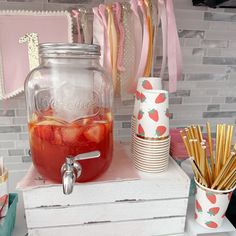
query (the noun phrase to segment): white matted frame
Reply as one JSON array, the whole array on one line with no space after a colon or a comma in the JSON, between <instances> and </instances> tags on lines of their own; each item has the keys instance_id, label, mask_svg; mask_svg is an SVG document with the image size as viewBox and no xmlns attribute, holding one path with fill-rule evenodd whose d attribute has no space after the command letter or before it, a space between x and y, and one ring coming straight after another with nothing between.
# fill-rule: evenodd
<instances>
[{"instance_id":1,"label":"white matted frame","mask_svg":"<svg viewBox=\"0 0 236 236\"><path fill-rule=\"evenodd\" d=\"M29 72L28 51L27 44L19 44L19 38L28 33L37 33L39 38L39 43L50 42L59 42L70 43L73 41L72 30L72 20L69 12L65 11L12 11L0 11L0 99L4 99L12 97L23 91L24 80Z\"/></svg>"}]
</instances>

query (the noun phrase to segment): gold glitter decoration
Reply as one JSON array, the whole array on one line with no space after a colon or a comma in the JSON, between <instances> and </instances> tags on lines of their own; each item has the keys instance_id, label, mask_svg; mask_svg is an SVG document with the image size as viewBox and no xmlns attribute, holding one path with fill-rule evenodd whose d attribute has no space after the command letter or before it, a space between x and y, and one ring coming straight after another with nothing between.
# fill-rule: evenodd
<instances>
[{"instance_id":1,"label":"gold glitter decoration","mask_svg":"<svg viewBox=\"0 0 236 236\"><path fill-rule=\"evenodd\" d=\"M31 71L39 65L38 48L38 34L36 33L27 33L19 39L19 43L27 43L28 45L28 51L29 65Z\"/></svg>"}]
</instances>

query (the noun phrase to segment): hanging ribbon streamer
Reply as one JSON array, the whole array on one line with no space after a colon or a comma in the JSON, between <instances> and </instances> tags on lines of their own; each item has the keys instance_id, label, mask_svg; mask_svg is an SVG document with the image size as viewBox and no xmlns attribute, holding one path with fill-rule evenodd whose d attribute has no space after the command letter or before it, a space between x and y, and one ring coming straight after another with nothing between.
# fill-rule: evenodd
<instances>
[{"instance_id":1,"label":"hanging ribbon streamer","mask_svg":"<svg viewBox=\"0 0 236 236\"><path fill-rule=\"evenodd\" d=\"M139 8L137 0L130 0L130 7L132 11L132 18L134 34L135 53L135 71L137 72L139 67L140 62L141 58L142 44L142 26L140 17L138 12L138 8ZM135 93L137 85L138 78L139 78L137 73L136 73L134 77L135 78L130 78L130 80L128 83L128 92L131 93Z\"/></svg>"},{"instance_id":2,"label":"hanging ribbon streamer","mask_svg":"<svg viewBox=\"0 0 236 236\"><path fill-rule=\"evenodd\" d=\"M110 49L110 57L112 69L112 74L113 86L115 94L117 94L117 50L118 46L117 34L114 21L112 8L113 7L109 6L105 9L107 9L108 19L108 34Z\"/></svg>"},{"instance_id":3,"label":"hanging ribbon streamer","mask_svg":"<svg viewBox=\"0 0 236 236\"><path fill-rule=\"evenodd\" d=\"M80 20L79 18L80 14L78 10L77 9L73 9L71 13L72 13L72 15L75 19L76 20L77 32L77 41L78 43L82 43L82 38L80 30Z\"/></svg>"},{"instance_id":4,"label":"hanging ribbon streamer","mask_svg":"<svg viewBox=\"0 0 236 236\"><path fill-rule=\"evenodd\" d=\"M109 75L112 76L112 72L111 57L109 41L108 32L108 20L106 14L106 6L102 4L100 4L99 7L99 12L101 16L102 22L103 20L104 32L104 67Z\"/></svg>"},{"instance_id":5,"label":"hanging ribbon streamer","mask_svg":"<svg viewBox=\"0 0 236 236\"><path fill-rule=\"evenodd\" d=\"M149 0L144 0L144 1L146 8L147 23L148 35L148 44L149 46L148 51L148 55L145 70L143 75L147 77L150 76L151 69L152 63L153 45L153 31L151 11L151 2L150 4Z\"/></svg>"},{"instance_id":6,"label":"hanging ribbon streamer","mask_svg":"<svg viewBox=\"0 0 236 236\"><path fill-rule=\"evenodd\" d=\"M81 26L83 30L84 42L84 43L89 44L91 44L92 40L91 28L90 30L89 27L89 23L87 14L87 10L82 8L80 9L79 9L81 16Z\"/></svg>"},{"instance_id":7,"label":"hanging ribbon streamer","mask_svg":"<svg viewBox=\"0 0 236 236\"><path fill-rule=\"evenodd\" d=\"M159 17L157 13L157 9L155 4L153 4L152 7L152 12L153 34L153 47L152 60L151 73L151 77L154 77L154 73L156 58L156 53L154 53L158 50L157 45L158 28L159 23L159 19L158 17Z\"/></svg>"},{"instance_id":8,"label":"hanging ribbon streamer","mask_svg":"<svg viewBox=\"0 0 236 236\"><path fill-rule=\"evenodd\" d=\"M143 77L145 70L145 69L147 62L148 55L149 49L149 37L148 26L146 10L144 4L143 0L139 0L138 3L139 6L141 10L143 18L143 38L141 54L140 61L138 69L136 76L136 78L138 78Z\"/></svg>"},{"instance_id":9,"label":"hanging ribbon streamer","mask_svg":"<svg viewBox=\"0 0 236 236\"><path fill-rule=\"evenodd\" d=\"M118 45L117 62L117 67L118 71L124 71L124 63L123 59L124 55L124 28L122 22L122 11L120 3L117 2L113 4L114 20L116 29L118 33L119 40Z\"/></svg>"},{"instance_id":10,"label":"hanging ribbon streamer","mask_svg":"<svg viewBox=\"0 0 236 236\"><path fill-rule=\"evenodd\" d=\"M159 11L158 19L159 25L161 22L162 34L162 63L161 67L160 78L163 79L164 74L166 66L167 54L167 16L166 12L165 1L163 0L158 0L158 13Z\"/></svg>"},{"instance_id":11,"label":"hanging ribbon streamer","mask_svg":"<svg viewBox=\"0 0 236 236\"><path fill-rule=\"evenodd\" d=\"M167 20L167 27L168 31L167 35L168 53L168 61L169 81L169 92L175 92L177 88L177 80L180 80L182 76L182 61L180 44L178 36L175 18L174 12L173 1L171 0L166 0Z\"/></svg>"},{"instance_id":12,"label":"hanging ribbon streamer","mask_svg":"<svg viewBox=\"0 0 236 236\"><path fill-rule=\"evenodd\" d=\"M99 11L98 7L94 7L93 10L94 15L93 24L93 43L96 44L100 45L101 54L100 59L100 63L103 67L104 65L104 57L105 39L105 35L103 22L100 14Z\"/></svg>"},{"instance_id":13,"label":"hanging ribbon streamer","mask_svg":"<svg viewBox=\"0 0 236 236\"><path fill-rule=\"evenodd\" d=\"M133 27L131 19L132 12L128 3L122 3L122 7L123 11L122 10L123 16L122 21L124 28L124 33L125 37L124 44L124 64L125 70L120 73L121 80L120 83L121 88L120 89L121 96L121 100L131 100L133 97L133 95L127 93L128 89L131 87L136 73L134 60L135 62L135 52L136 48L134 42L134 36Z\"/></svg>"}]
</instances>

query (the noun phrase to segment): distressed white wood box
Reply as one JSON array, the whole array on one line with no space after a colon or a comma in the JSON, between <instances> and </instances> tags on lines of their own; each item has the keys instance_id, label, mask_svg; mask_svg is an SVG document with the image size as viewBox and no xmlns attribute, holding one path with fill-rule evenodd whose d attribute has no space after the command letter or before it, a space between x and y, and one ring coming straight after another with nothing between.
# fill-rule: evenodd
<instances>
[{"instance_id":1,"label":"distressed white wood box","mask_svg":"<svg viewBox=\"0 0 236 236\"><path fill-rule=\"evenodd\" d=\"M144 174L138 171L134 168L130 159L130 146L115 145L114 158L111 166L106 173L94 182L79 184L75 184L72 195L63 195L61 185L49 185L41 183L37 186L23 191L26 218L29 236L49 236L53 235L62 236L68 235L73 236L99 236L134 236L169 235L182 235L184 231L188 200L189 188L190 182L188 177L174 161L170 157L170 163L168 171L160 174Z\"/></svg>"}]
</instances>

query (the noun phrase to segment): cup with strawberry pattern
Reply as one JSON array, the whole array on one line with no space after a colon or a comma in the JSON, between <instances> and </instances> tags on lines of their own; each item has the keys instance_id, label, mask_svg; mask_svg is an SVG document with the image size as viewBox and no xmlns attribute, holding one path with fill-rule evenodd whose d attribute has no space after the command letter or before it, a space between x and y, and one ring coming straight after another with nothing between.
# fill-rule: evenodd
<instances>
[{"instance_id":1,"label":"cup with strawberry pattern","mask_svg":"<svg viewBox=\"0 0 236 236\"><path fill-rule=\"evenodd\" d=\"M229 205L230 199L234 190L235 189L225 190L216 190L208 188L203 186L195 180L196 185L195 202L195 212L194 216L197 223L206 228L215 230L214 229L218 228L222 225L228 205Z\"/></svg>"},{"instance_id":2,"label":"cup with strawberry pattern","mask_svg":"<svg viewBox=\"0 0 236 236\"><path fill-rule=\"evenodd\" d=\"M134 110L133 115L136 119L139 111L139 105L141 101L142 97L141 96L142 91L148 90L153 90L162 89L162 83L161 78L157 77L140 77L137 84L136 94L135 92L135 97Z\"/></svg>"},{"instance_id":3,"label":"cup with strawberry pattern","mask_svg":"<svg viewBox=\"0 0 236 236\"><path fill-rule=\"evenodd\" d=\"M8 172L5 168L4 171L2 175L0 177L0 218L2 218L2 217L6 216L8 209Z\"/></svg>"},{"instance_id":4,"label":"cup with strawberry pattern","mask_svg":"<svg viewBox=\"0 0 236 236\"><path fill-rule=\"evenodd\" d=\"M169 104L168 97L168 92L164 90L151 90L149 91L142 91L138 114L137 119L137 123L135 129L135 133L140 137L156 139L164 138L169 136L169 112L168 108Z\"/></svg>"},{"instance_id":5,"label":"cup with strawberry pattern","mask_svg":"<svg viewBox=\"0 0 236 236\"><path fill-rule=\"evenodd\" d=\"M140 78L139 78L135 95L135 99L133 115L131 121L131 134L132 140L135 130L135 129L137 117L141 115L139 107L141 99L140 94L141 96L141 92L145 90L162 89L162 82L160 77L142 77ZM133 151L133 145L132 147L133 140L131 143L131 151Z\"/></svg>"}]
</instances>

